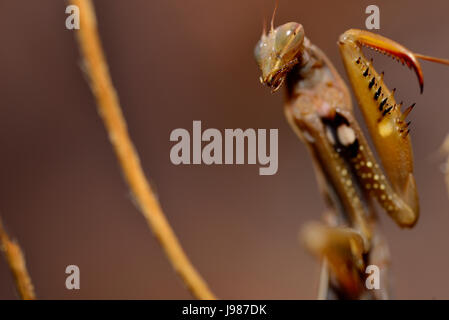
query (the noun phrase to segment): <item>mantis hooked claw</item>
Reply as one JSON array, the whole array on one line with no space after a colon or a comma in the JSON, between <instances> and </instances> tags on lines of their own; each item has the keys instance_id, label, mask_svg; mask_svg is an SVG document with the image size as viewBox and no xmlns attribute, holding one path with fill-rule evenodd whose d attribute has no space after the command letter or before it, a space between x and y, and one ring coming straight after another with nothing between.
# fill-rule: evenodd
<instances>
[{"instance_id":1,"label":"mantis hooked claw","mask_svg":"<svg viewBox=\"0 0 449 320\"><path fill-rule=\"evenodd\" d=\"M402 111L394 96L395 90L390 90L384 82L382 73L377 73L371 61L367 60L362 51L362 46L387 54L413 69L417 76L421 92L424 84L422 69L418 59L448 64L448 61L414 53L395 41L367 31L352 29L347 31L340 36L338 44L345 68L362 113L367 128L382 165L375 158L354 115L348 88L326 55L307 38L301 24L292 22L273 28L273 21L269 33L264 32L255 49L255 57L262 74L259 80L275 92L285 83L287 94L285 113L290 125L307 147L312 157L317 179L321 189L330 206L335 212L336 225L331 226L315 225L307 227L304 233L307 247L326 261L331 275L329 285L337 294L346 298L361 298L369 294L364 287L365 267L369 264L378 263L380 268L385 268L386 249L375 226L376 215L373 203L374 198L400 227L411 228L417 222L419 215L419 198L413 172L413 158L409 125L406 119L414 105Z\"/></svg>"}]
</instances>

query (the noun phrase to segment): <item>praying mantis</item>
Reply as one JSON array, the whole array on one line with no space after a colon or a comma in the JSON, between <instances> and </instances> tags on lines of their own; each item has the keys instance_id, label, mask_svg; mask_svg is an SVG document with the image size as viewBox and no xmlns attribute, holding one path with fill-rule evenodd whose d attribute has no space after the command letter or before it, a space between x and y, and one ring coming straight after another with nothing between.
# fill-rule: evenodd
<instances>
[{"instance_id":1,"label":"praying mantis","mask_svg":"<svg viewBox=\"0 0 449 320\"><path fill-rule=\"evenodd\" d=\"M422 94L424 82L422 70L418 59L447 64L449 61L417 54L391 39L363 30L351 29L343 33L337 41L346 71L380 162L375 157L354 115L349 89L325 54L306 37L303 26L295 21L273 28L274 13L269 32L264 31L255 48L254 55L262 74L259 80L275 92L285 83L286 90L285 115L291 127L306 146L312 158L318 185L330 209L330 213L326 215L326 223L309 223L303 230L303 239L307 248L323 260L319 298L366 299L388 299L388 284L386 277L389 258L387 245L376 225L376 212L374 201L402 228L412 228L419 218L419 201L417 188L413 173L413 158L408 117L414 105L401 111L402 104L395 101L395 89L389 90L383 79L383 73L378 73L362 51L364 47L386 54L408 66L416 73ZM381 279L380 290L368 290L365 283L367 277L365 270L368 265L375 265L380 269Z\"/></svg>"}]
</instances>

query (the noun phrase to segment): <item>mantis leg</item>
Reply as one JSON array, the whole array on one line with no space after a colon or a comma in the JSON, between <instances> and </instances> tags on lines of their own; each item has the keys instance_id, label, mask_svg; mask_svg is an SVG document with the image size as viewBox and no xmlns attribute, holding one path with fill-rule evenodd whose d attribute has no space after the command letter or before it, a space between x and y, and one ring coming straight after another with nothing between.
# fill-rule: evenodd
<instances>
[{"instance_id":1,"label":"mantis leg","mask_svg":"<svg viewBox=\"0 0 449 320\"><path fill-rule=\"evenodd\" d=\"M412 227L416 222L419 215L419 201L413 171L413 158L408 125L405 120L413 106L401 112L401 104L396 103L394 96L394 90L390 91L383 80L383 74L378 74L370 61L366 59L362 51L362 46L366 46L394 57L414 70L417 75L421 90L423 86L423 76L417 56L401 45L389 39L366 31L351 29L344 33L339 40L339 45L344 64L370 134L388 178L384 180L382 190L378 189L373 193L381 205L401 227ZM372 181L363 185L369 189L373 187ZM359 167L367 166L365 160ZM373 175L382 174L380 170Z\"/></svg>"}]
</instances>

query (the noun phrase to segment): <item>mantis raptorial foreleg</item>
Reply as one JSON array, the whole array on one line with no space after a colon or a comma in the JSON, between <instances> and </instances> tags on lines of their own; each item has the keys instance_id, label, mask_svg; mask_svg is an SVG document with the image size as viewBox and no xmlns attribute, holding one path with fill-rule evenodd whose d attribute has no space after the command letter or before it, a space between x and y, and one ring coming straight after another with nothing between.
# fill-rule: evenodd
<instances>
[{"instance_id":1,"label":"mantis raptorial foreleg","mask_svg":"<svg viewBox=\"0 0 449 320\"><path fill-rule=\"evenodd\" d=\"M394 91L390 91L383 80L383 74L378 74L371 62L366 59L362 51L362 46L370 47L387 53L399 59L414 69L418 76L421 91L423 87L423 78L421 68L415 56L407 49L393 41L378 35L364 31L352 29L346 32L340 37L339 44L345 67L364 118L365 122L388 177L381 182L385 189L377 189L373 193L381 205L394 219L400 226L412 226L417 220L419 212L418 194L413 174L413 158L408 125L405 118L414 106L410 106L403 114L401 110L401 105L395 102ZM367 181L363 186L373 186L372 182ZM379 175L381 171L377 170L373 174Z\"/></svg>"}]
</instances>

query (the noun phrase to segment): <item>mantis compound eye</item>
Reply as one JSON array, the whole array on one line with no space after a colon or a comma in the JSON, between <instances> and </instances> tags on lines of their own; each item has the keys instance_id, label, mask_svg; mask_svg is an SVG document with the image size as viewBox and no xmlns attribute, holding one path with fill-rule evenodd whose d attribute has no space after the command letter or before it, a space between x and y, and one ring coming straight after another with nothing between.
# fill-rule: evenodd
<instances>
[{"instance_id":1,"label":"mantis compound eye","mask_svg":"<svg viewBox=\"0 0 449 320\"><path fill-rule=\"evenodd\" d=\"M254 56L257 63L260 67L262 66L265 59L266 59L267 53L267 43L266 38L264 35L262 38L257 44L254 49Z\"/></svg>"},{"instance_id":2,"label":"mantis compound eye","mask_svg":"<svg viewBox=\"0 0 449 320\"><path fill-rule=\"evenodd\" d=\"M286 63L295 58L301 50L303 46L304 38L304 30L302 25L294 22L290 22L283 25L279 27L275 30L274 50L279 57Z\"/></svg>"}]
</instances>

